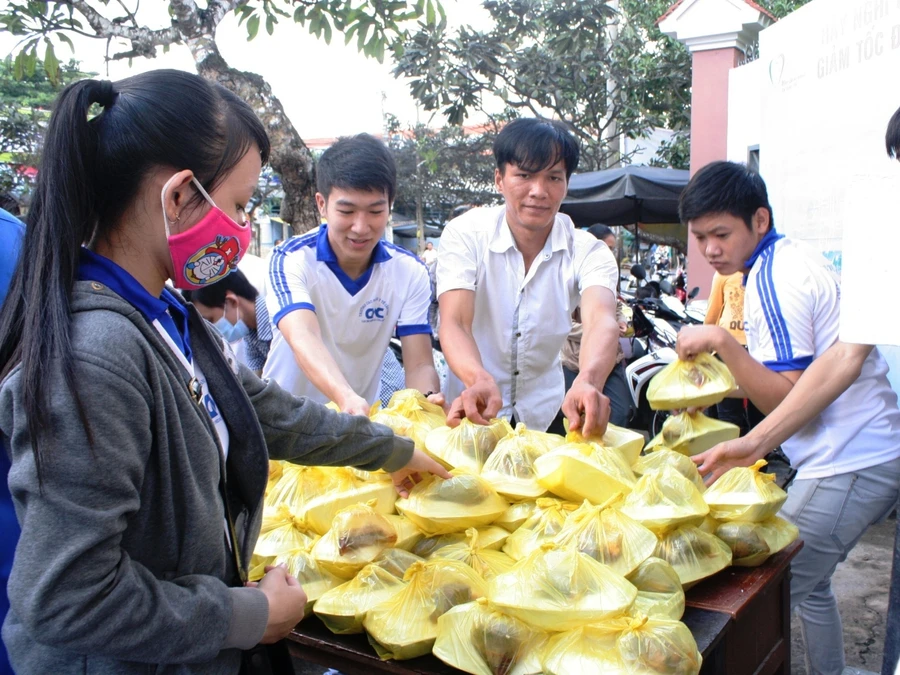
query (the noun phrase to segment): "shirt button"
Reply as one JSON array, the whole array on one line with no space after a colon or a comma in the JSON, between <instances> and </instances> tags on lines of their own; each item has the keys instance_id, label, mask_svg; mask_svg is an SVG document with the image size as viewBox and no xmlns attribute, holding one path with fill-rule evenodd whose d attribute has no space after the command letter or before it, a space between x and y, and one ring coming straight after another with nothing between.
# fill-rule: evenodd
<instances>
[{"instance_id":1,"label":"shirt button","mask_svg":"<svg viewBox=\"0 0 900 675\"><path fill-rule=\"evenodd\" d=\"M515 335L516 338L520 338L521 336L521 332L517 332Z\"/></svg>"},{"instance_id":2,"label":"shirt button","mask_svg":"<svg viewBox=\"0 0 900 675\"><path fill-rule=\"evenodd\" d=\"M519 376L519 371L517 370L513 372L514 376Z\"/></svg>"},{"instance_id":3,"label":"shirt button","mask_svg":"<svg viewBox=\"0 0 900 675\"><path fill-rule=\"evenodd\" d=\"M551 256L549 255L551 254L546 254L543 256L544 260L549 260Z\"/></svg>"}]
</instances>

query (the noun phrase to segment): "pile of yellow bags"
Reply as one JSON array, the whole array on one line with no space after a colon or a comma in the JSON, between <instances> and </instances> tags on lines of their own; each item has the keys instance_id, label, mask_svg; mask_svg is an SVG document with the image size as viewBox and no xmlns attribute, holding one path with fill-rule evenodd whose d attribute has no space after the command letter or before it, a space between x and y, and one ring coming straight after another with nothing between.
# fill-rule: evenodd
<instances>
[{"instance_id":1,"label":"pile of yellow bags","mask_svg":"<svg viewBox=\"0 0 900 675\"><path fill-rule=\"evenodd\" d=\"M584 438L578 431L559 437L496 420L484 427L465 422L450 430L440 410L415 391L398 392L384 410L373 409L372 418L409 437L452 471L450 480L427 476L399 500L388 474L343 468L303 467L271 461L261 533L252 559L251 579L261 579L268 565L284 563L306 589L310 609L335 633L365 633L381 658L408 659L432 652L451 666L480 675L523 675L586 672L696 675L701 658L689 630L680 621L685 605L684 588L730 565L756 565L797 538L796 528L775 516L785 496L757 467L731 471L708 490L689 456L721 430L703 416L675 415L642 456L643 436L611 425L602 437ZM700 361L701 383L692 401L731 388L722 384L717 361L708 367Z\"/></svg>"}]
</instances>

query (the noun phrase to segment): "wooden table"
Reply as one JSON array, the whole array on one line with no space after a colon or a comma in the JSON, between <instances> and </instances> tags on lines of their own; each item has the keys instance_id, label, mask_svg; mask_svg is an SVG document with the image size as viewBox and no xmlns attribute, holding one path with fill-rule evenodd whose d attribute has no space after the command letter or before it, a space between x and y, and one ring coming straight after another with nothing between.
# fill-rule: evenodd
<instances>
[{"instance_id":1,"label":"wooden table","mask_svg":"<svg viewBox=\"0 0 900 675\"><path fill-rule=\"evenodd\" d=\"M691 588L686 595L686 609L682 620L691 630L704 660L701 675L726 673L730 675L790 673L789 563L801 547L802 542L796 542L757 568L729 568ZM404 661L382 661L376 656L365 635L334 635L314 616L307 619L295 629L288 641L291 654L295 658L333 668L347 675L372 675L376 673L391 673L399 675L458 675L462 672L447 665L432 655Z\"/></svg>"}]
</instances>

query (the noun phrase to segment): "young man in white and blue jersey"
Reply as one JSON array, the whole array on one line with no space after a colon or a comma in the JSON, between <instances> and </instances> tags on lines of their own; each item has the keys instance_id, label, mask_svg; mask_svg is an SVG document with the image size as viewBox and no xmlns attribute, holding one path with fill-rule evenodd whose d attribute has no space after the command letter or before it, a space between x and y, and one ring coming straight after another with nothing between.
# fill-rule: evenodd
<instances>
[{"instance_id":1,"label":"young man in white and blue jersey","mask_svg":"<svg viewBox=\"0 0 900 675\"><path fill-rule=\"evenodd\" d=\"M767 415L780 404L809 365L838 341L840 314L840 283L833 267L820 254L776 232L763 178L738 163L714 162L694 175L681 197L680 215L695 237L704 256L721 275L742 271L746 276L744 317L749 353L726 331L716 326L686 327L679 334L677 348L680 358L690 359L702 352L716 351L730 369L739 385L738 397L747 397ZM840 614L831 587L831 576L870 525L887 516L900 497L900 409L886 377L888 367L876 348L865 358L859 376L840 396L781 446L798 472L781 513L797 525L805 545L792 563L791 606L800 614L809 672L825 675L841 675L845 666Z\"/></svg>"},{"instance_id":2,"label":"young man in white and blue jersey","mask_svg":"<svg viewBox=\"0 0 900 675\"><path fill-rule=\"evenodd\" d=\"M428 394L433 402L444 403L432 357L431 329L427 318L432 293L426 267L413 253L382 240L396 190L396 166L384 143L367 134L340 139L322 155L317 166L317 205L325 223L316 231L294 237L275 249L270 259L268 309L276 329L263 374L294 394L321 402L334 401L343 412L368 415L370 404L377 399L383 357L394 334L400 339L407 386Z\"/></svg>"}]
</instances>

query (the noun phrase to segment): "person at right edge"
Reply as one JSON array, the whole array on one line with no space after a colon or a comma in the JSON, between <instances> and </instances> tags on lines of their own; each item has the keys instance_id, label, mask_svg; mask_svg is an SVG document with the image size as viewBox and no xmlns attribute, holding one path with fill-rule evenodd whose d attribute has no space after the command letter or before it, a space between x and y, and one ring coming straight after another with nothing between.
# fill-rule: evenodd
<instances>
[{"instance_id":1,"label":"person at right edge","mask_svg":"<svg viewBox=\"0 0 900 675\"><path fill-rule=\"evenodd\" d=\"M192 290L224 278L236 266L251 240L245 209L270 151L267 134L249 106L222 86L182 71L157 69L113 83L86 79L68 86L60 93L49 120L20 263L0 315L0 431L11 456L9 485L21 530L9 583L10 610L3 626L3 640L18 675L236 674L251 666L246 652L288 655L276 645L304 615L307 595L283 566L270 567L258 584L246 584L248 566L261 523L269 457L310 465L353 466L390 471L402 495L421 471L449 475L406 440L361 416L336 413L310 400L294 397L240 365L217 331L165 284Z\"/></svg>"},{"instance_id":2,"label":"person at right edge","mask_svg":"<svg viewBox=\"0 0 900 675\"><path fill-rule=\"evenodd\" d=\"M705 258L723 275L740 271L747 275L744 310L749 353L726 331L717 326L689 326L680 330L676 347L680 358L689 360L704 352L715 351L733 373L738 385L737 397L749 397L762 412L769 414L785 400L808 367L838 341L840 314L840 285L834 269L820 254L776 232L763 178L740 164L716 161L697 172L680 197L680 218L689 228ZM798 473L780 514L798 526L804 545L791 564L791 609L799 613L808 672L818 675L842 675L845 665L841 617L831 585L832 575L870 525L888 516L900 497L900 410L887 378L887 364L875 348L866 358L856 379L812 420L781 446Z\"/></svg>"}]
</instances>

